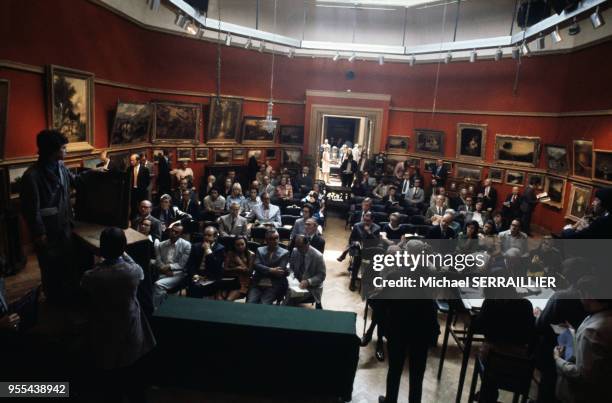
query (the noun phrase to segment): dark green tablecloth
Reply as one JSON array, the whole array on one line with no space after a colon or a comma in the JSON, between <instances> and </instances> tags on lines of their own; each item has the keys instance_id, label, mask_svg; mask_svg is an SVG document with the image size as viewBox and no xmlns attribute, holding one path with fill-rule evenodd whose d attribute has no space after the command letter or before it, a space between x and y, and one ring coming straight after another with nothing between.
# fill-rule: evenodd
<instances>
[{"instance_id":1,"label":"dark green tablecloth","mask_svg":"<svg viewBox=\"0 0 612 403\"><path fill-rule=\"evenodd\" d=\"M359 340L355 333L356 314L352 313L277 306L247 304L179 297L171 297L154 313L153 326L158 342L156 357L161 373L155 380L161 384L168 384L205 390L211 388L232 391L272 393L289 397L299 391L301 395L306 391L314 396L339 396L346 399L350 398L359 354Z\"/></svg>"}]
</instances>

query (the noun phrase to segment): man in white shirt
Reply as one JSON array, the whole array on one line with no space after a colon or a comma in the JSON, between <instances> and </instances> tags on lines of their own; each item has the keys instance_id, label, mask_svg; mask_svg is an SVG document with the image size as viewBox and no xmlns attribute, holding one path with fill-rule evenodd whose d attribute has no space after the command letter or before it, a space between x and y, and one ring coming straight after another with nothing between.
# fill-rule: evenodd
<instances>
[{"instance_id":1,"label":"man in white shirt","mask_svg":"<svg viewBox=\"0 0 612 403\"><path fill-rule=\"evenodd\" d=\"M270 203L270 195L266 192L262 192L261 199L262 203L259 205L254 207L252 210L253 219L262 224L271 224L278 228L278 227L282 226L281 215L279 207Z\"/></svg>"},{"instance_id":2,"label":"man in white shirt","mask_svg":"<svg viewBox=\"0 0 612 403\"><path fill-rule=\"evenodd\" d=\"M187 166L187 162L185 161L181 161L179 167L171 171L170 174L174 175L179 183L181 179L186 178L188 179L191 184L193 181L194 174L192 169L191 168Z\"/></svg>"},{"instance_id":3,"label":"man in white shirt","mask_svg":"<svg viewBox=\"0 0 612 403\"><path fill-rule=\"evenodd\" d=\"M159 243L155 246L156 258L154 266L159 272L159 279L155 282L154 297L154 306L158 307L165 298L168 292L173 290L182 284L186 276L185 266L189 257L191 246L189 242L180 237L183 231L182 225L178 223L171 226L169 230L169 239Z\"/></svg>"},{"instance_id":4,"label":"man in white shirt","mask_svg":"<svg viewBox=\"0 0 612 403\"><path fill-rule=\"evenodd\" d=\"M249 191L248 199L247 197L243 202L242 208L244 212L250 213L253 209L257 205L261 204L261 200L259 196L258 195L258 189L256 188L251 188Z\"/></svg>"}]
</instances>

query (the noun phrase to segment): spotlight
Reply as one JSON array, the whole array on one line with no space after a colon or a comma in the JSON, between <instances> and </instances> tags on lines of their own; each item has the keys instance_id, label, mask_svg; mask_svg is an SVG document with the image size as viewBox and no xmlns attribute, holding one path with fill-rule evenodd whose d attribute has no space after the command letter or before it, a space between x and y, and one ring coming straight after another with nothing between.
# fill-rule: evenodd
<instances>
[{"instance_id":1,"label":"spotlight","mask_svg":"<svg viewBox=\"0 0 612 403\"><path fill-rule=\"evenodd\" d=\"M503 52L501 48L502 47L498 48L495 54L494 59L495 61L499 61L501 60L503 56Z\"/></svg>"},{"instance_id":2,"label":"spotlight","mask_svg":"<svg viewBox=\"0 0 612 403\"><path fill-rule=\"evenodd\" d=\"M350 55L352 56L349 56L348 60L349 62L353 62L355 59L356 58L356 54L354 52Z\"/></svg>"},{"instance_id":3,"label":"spotlight","mask_svg":"<svg viewBox=\"0 0 612 403\"><path fill-rule=\"evenodd\" d=\"M530 54L530 50L526 42L524 41L521 47L521 50L522 54L526 56Z\"/></svg>"},{"instance_id":4,"label":"spotlight","mask_svg":"<svg viewBox=\"0 0 612 403\"><path fill-rule=\"evenodd\" d=\"M474 63L477 59L477 53L475 49L470 53L470 55L469 59L470 63Z\"/></svg>"},{"instance_id":5,"label":"spotlight","mask_svg":"<svg viewBox=\"0 0 612 403\"><path fill-rule=\"evenodd\" d=\"M264 51L265 47L265 41L260 41L259 49L258 49L260 53Z\"/></svg>"},{"instance_id":6,"label":"spotlight","mask_svg":"<svg viewBox=\"0 0 612 403\"><path fill-rule=\"evenodd\" d=\"M252 42L251 38L248 38L244 46L245 49L250 49L252 45Z\"/></svg>"},{"instance_id":7,"label":"spotlight","mask_svg":"<svg viewBox=\"0 0 612 403\"><path fill-rule=\"evenodd\" d=\"M590 19L594 29L597 29L606 23L603 19L603 18L599 12L599 7L598 5L594 13L590 15Z\"/></svg>"},{"instance_id":8,"label":"spotlight","mask_svg":"<svg viewBox=\"0 0 612 403\"><path fill-rule=\"evenodd\" d=\"M575 17L574 18L573 22L570 26L568 30L569 35L572 36L579 34L581 30L580 26L577 21Z\"/></svg>"},{"instance_id":9,"label":"spotlight","mask_svg":"<svg viewBox=\"0 0 612 403\"><path fill-rule=\"evenodd\" d=\"M226 46L231 46L232 38L231 34L227 33L229 34L226 34L226 38L225 43Z\"/></svg>"},{"instance_id":10,"label":"spotlight","mask_svg":"<svg viewBox=\"0 0 612 403\"><path fill-rule=\"evenodd\" d=\"M293 58L294 54L294 49L292 48L290 48L288 52L288 58Z\"/></svg>"},{"instance_id":11,"label":"spotlight","mask_svg":"<svg viewBox=\"0 0 612 403\"><path fill-rule=\"evenodd\" d=\"M334 55L332 59L334 62L338 60L340 56L340 54L338 50L335 55Z\"/></svg>"},{"instance_id":12,"label":"spotlight","mask_svg":"<svg viewBox=\"0 0 612 403\"><path fill-rule=\"evenodd\" d=\"M198 29L197 29L195 24L191 21L187 23L186 30L189 34L194 35L195 35L198 33Z\"/></svg>"},{"instance_id":13,"label":"spotlight","mask_svg":"<svg viewBox=\"0 0 612 403\"><path fill-rule=\"evenodd\" d=\"M520 54L520 52L518 46L514 46L512 50L512 58L516 60L517 59L519 58Z\"/></svg>"},{"instance_id":14,"label":"spotlight","mask_svg":"<svg viewBox=\"0 0 612 403\"><path fill-rule=\"evenodd\" d=\"M451 62L452 58L452 53L450 51L445 55L444 62L446 64L447 64Z\"/></svg>"},{"instance_id":15,"label":"spotlight","mask_svg":"<svg viewBox=\"0 0 612 403\"><path fill-rule=\"evenodd\" d=\"M384 63L384 56L382 55L381 54L378 58L378 64L382 66Z\"/></svg>"},{"instance_id":16,"label":"spotlight","mask_svg":"<svg viewBox=\"0 0 612 403\"><path fill-rule=\"evenodd\" d=\"M558 43L562 41L562 38L560 34L558 26L556 26L555 30L551 32L551 36L552 40L554 43Z\"/></svg>"},{"instance_id":17,"label":"spotlight","mask_svg":"<svg viewBox=\"0 0 612 403\"><path fill-rule=\"evenodd\" d=\"M415 65L416 63L416 58L413 54L409 60L409 64L411 67Z\"/></svg>"}]
</instances>

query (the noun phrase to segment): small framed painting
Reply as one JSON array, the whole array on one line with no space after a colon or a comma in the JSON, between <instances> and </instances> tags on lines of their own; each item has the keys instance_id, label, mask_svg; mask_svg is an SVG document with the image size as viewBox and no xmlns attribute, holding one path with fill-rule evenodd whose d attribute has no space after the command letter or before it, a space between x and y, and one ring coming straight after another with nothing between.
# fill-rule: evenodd
<instances>
[{"instance_id":1,"label":"small framed painting","mask_svg":"<svg viewBox=\"0 0 612 403\"><path fill-rule=\"evenodd\" d=\"M198 161L208 161L209 157L209 148L205 147L199 147L195 148L195 160Z\"/></svg>"},{"instance_id":2,"label":"small framed painting","mask_svg":"<svg viewBox=\"0 0 612 403\"><path fill-rule=\"evenodd\" d=\"M543 191L545 183L545 177L543 174L537 173L527 173L526 182L528 184L533 184L534 188L535 189L539 191Z\"/></svg>"},{"instance_id":3,"label":"small framed painting","mask_svg":"<svg viewBox=\"0 0 612 403\"><path fill-rule=\"evenodd\" d=\"M301 150L299 149L284 149L282 150L281 159L281 163L284 165L300 165L301 163Z\"/></svg>"},{"instance_id":4,"label":"small framed painting","mask_svg":"<svg viewBox=\"0 0 612 403\"><path fill-rule=\"evenodd\" d=\"M548 200L542 202L559 209L563 207L565 192L566 183L566 179L561 178L552 176L547 176L545 182L545 191L548 196Z\"/></svg>"},{"instance_id":5,"label":"small framed painting","mask_svg":"<svg viewBox=\"0 0 612 403\"><path fill-rule=\"evenodd\" d=\"M593 179L604 182L608 183L612 183L612 151L602 150L594 150L593 155L594 156L593 163L594 167L593 174Z\"/></svg>"},{"instance_id":6,"label":"small framed painting","mask_svg":"<svg viewBox=\"0 0 612 403\"><path fill-rule=\"evenodd\" d=\"M592 187L588 186L577 185L573 183L570 183L570 191L569 202L566 217L573 220L578 220L584 217L589 206L591 199L592 191Z\"/></svg>"},{"instance_id":7,"label":"small framed painting","mask_svg":"<svg viewBox=\"0 0 612 403\"><path fill-rule=\"evenodd\" d=\"M468 165L464 165L456 164L456 172L455 177L460 178L468 178L472 180L480 181L482 176L482 167Z\"/></svg>"},{"instance_id":8,"label":"small framed painting","mask_svg":"<svg viewBox=\"0 0 612 403\"><path fill-rule=\"evenodd\" d=\"M233 160L245 160L246 156L246 152L244 148L236 148L234 149L233 150Z\"/></svg>"},{"instance_id":9,"label":"small framed painting","mask_svg":"<svg viewBox=\"0 0 612 403\"><path fill-rule=\"evenodd\" d=\"M221 165L225 165L230 163L232 159L232 149L214 149L214 164Z\"/></svg>"},{"instance_id":10,"label":"small framed painting","mask_svg":"<svg viewBox=\"0 0 612 403\"><path fill-rule=\"evenodd\" d=\"M593 142L588 140L573 140L573 175L583 177L592 178L593 174Z\"/></svg>"},{"instance_id":11,"label":"small framed painting","mask_svg":"<svg viewBox=\"0 0 612 403\"><path fill-rule=\"evenodd\" d=\"M440 131L424 129L415 129L416 145L416 151L419 152L440 155L444 155L444 132Z\"/></svg>"},{"instance_id":12,"label":"small framed painting","mask_svg":"<svg viewBox=\"0 0 612 403\"><path fill-rule=\"evenodd\" d=\"M261 160L262 154L262 150L258 149L249 149L247 153L247 158L250 159L251 157L255 157L256 160Z\"/></svg>"},{"instance_id":13,"label":"small framed painting","mask_svg":"<svg viewBox=\"0 0 612 403\"><path fill-rule=\"evenodd\" d=\"M177 148L177 161L192 161L193 157L192 156L192 148Z\"/></svg>"},{"instance_id":14,"label":"small framed painting","mask_svg":"<svg viewBox=\"0 0 612 403\"><path fill-rule=\"evenodd\" d=\"M405 152L403 151L408 151L410 137L406 136L390 135L387 139L387 151L391 152L396 151Z\"/></svg>"},{"instance_id":15,"label":"small framed painting","mask_svg":"<svg viewBox=\"0 0 612 403\"><path fill-rule=\"evenodd\" d=\"M483 125L462 123L457 123L457 152L456 154L457 158L469 160L484 160L484 155L486 147L486 141L487 125Z\"/></svg>"},{"instance_id":16,"label":"small framed painting","mask_svg":"<svg viewBox=\"0 0 612 403\"><path fill-rule=\"evenodd\" d=\"M546 161L546 166L549 171L558 173L562 174L566 174L569 170L569 157L566 146L558 145L547 144L544 148L544 152Z\"/></svg>"},{"instance_id":17,"label":"small framed painting","mask_svg":"<svg viewBox=\"0 0 612 403\"><path fill-rule=\"evenodd\" d=\"M490 178L492 182L498 183L502 183L503 182L504 174L504 169L492 167L489 170L488 178Z\"/></svg>"},{"instance_id":18,"label":"small framed painting","mask_svg":"<svg viewBox=\"0 0 612 403\"><path fill-rule=\"evenodd\" d=\"M506 173L505 178L505 182L507 185L516 186L524 186L525 178L525 172L512 170L507 170Z\"/></svg>"},{"instance_id":19,"label":"small framed painting","mask_svg":"<svg viewBox=\"0 0 612 403\"><path fill-rule=\"evenodd\" d=\"M269 160L273 160L277 158L276 155L276 149L266 149L266 156L265 158Z\"/></svg>"}]
</instances>

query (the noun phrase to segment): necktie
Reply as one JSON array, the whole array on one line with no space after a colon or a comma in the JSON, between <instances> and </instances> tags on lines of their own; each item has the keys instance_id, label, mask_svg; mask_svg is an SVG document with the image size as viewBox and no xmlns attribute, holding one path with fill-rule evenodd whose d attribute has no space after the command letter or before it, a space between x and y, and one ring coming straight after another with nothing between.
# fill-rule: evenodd
<instances>
[{"instance_id":1,"label":"necktie","mask_svg":"<svg viewBox=\"0 0 612 403\"><path fill-rule=\"evenodd\" d=\"M437 209L438 211L438 215L441 215L442 211L441 213L441 207L438 207Z\"/></svg>"},{"instance_id":2,"label":"necktie","mask_svg":"<svg viewBox=\"0 0 612 403\"><path fill-rule=\"evenodd\" d=\"M409 184L409 182L408 181L404 181L404 185L402 191L403 194L406 194L408 190Z\"/></svg>"},{"instance_id":3,"label":"necktie","mask_svg":"<svg viewBox=\"0 0 612 403\"><path fill-rule=\"evenodd\" d=\"M419 192L419 188L415 188L413 195L413 199L417 199L418 197Z\"/></svg>"},{"instance_id":4,"label":"necktie","mask_svg":"<svg viewBox=\"0 0 612 403\"><path fill-rule=\"evenodd\" d=\"M513 195L511 201L513 203L514 203L516 199L516 195Z\"/></svg>"},{"instance_id":5,"label":"necktie","mask_svg":"<svg viewBox=\"0 0 612 403\"><path fill-rule=\"evenodd\" d=\"M235 217L232 216L231 225L231 230L233 231L235 223Z\"/></svg>"},{"instance_id":6,"label":"necktie","mask_svg":"<svg viewBox=\"0 0 612 403\"><path fill-rule=\"evenodd\" d=\"M134 168L133 173L133 187L136 188L137 188L138 169L138 168L137 164Z\"/></svg>"}]
</instances>

